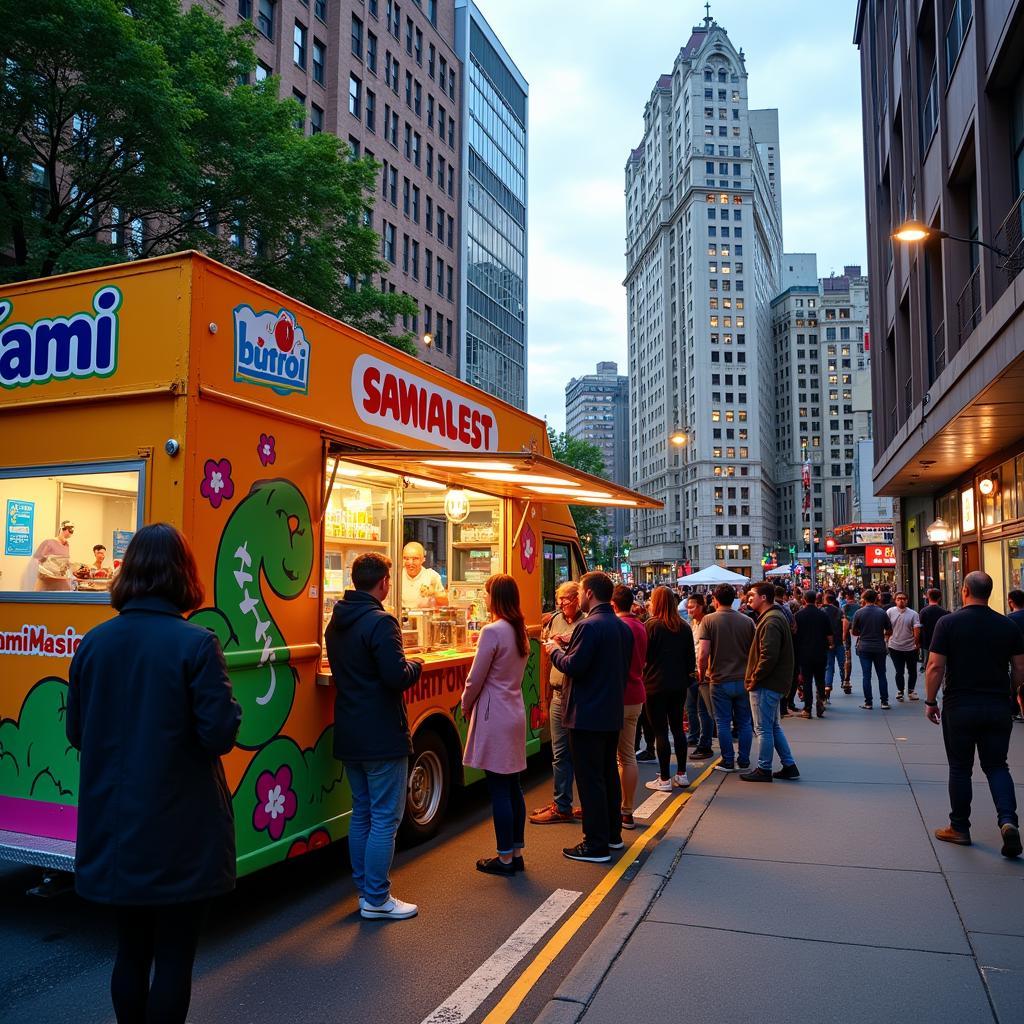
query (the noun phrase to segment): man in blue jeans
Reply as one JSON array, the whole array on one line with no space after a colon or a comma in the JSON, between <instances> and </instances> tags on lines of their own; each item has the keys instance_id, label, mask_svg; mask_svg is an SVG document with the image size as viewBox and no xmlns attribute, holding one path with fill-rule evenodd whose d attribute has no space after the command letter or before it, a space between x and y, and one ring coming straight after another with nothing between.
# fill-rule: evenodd
<instances>
[{"instance_id":1,"label":"man in blue jeans","mask_svg":"<svg viewBox=\"0 0 1024 1024\"><path fill-rule=\"evenodd\" d=\"M688 688L685 709L689 728L688 737L688 745L694 748L690 755L693 760L700 760L712 756L712 744L714 729L708 682L704 680L698 674ZM707 613L704 595L699 593L690 595L685 603L696 647L695 656L699 658L699 647L701 635L701 624Z\"/></svg>"},{"instance_id":2,"label":"man in blue jeans","mask_svg":"<svg viewBox=\"0 0 1024 1024\"><path fill-rule=\"evenodd\" d=\"M405 807L409 759L413 749L402 693L418 681L423 661L405 658L399 622L382 606L390 591L391 559L373 552L355 558L351 568L353 586L335 606L325 636L328 658L336 688L334 736L334 754L344 765L351 789L353 804L348 837L353 882L359 894L360 916L369 919L407 919L418 914L417 906L392 896L389 873L394 854L395 838Z\"/></svg>"},{"instance_id":3,"label":"man in blue jeans","mask_svg":"<svg viewBox=\"0 0 1024 1024\"><path fill-rule=\"evenodd\" d=\"M892 627L886 612L877 605L877 594L872 588L863 592L863 606L855 613L850 629L851 634L856 638L856 651L862 666L864 702L861 707L866 710L872 710L873 704L871 673L873 667L877 677L882 710L890 710L886 672L887 641L892 632Z\"/></svg>"},{"instance_id":4,"label":"man in blue jeans","mask_svg":"<svg viewBox=\"0 0 1024 1024\"><path fill-rule=\"evenodd\" d=\"M710 679L712 703L718 728L721 759L714 769L724 772L737 771L737 753L733 737L733 723L735 719L738 745L738 768L749 768L753 732L749 700L744 685L747 658L756 628L749 617L732 609L737 594L731 584L720 584L713 593L714 612L702 620L698 656L698 677Z\"/></svg>"},{"instance_id":5,"label":"man in blue jeans","mask_svg":"<svg viewBox=\"0 0 1024 1024\"><path fill-rule=\"evenodd\" d=\"M756 629L745 672L745 687L748 692L754 727L758 740L758 763L754 769L740 776L742 781L771 783L774 779L795 780L800 774L781 726L780 703L789 692L794 664L794 647L791 630L782 610L775 602L774 587L770 582L755 584L751 605L758 617ZM773 758L778 751L782 766L779 771L772 773Z\"/></svg>"}]
</instances>

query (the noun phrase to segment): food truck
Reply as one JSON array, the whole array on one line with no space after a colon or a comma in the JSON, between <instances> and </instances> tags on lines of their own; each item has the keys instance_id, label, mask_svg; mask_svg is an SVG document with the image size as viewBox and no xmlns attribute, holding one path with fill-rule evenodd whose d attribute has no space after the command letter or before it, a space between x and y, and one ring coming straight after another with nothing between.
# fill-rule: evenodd
<instances>
[{"instance_id":1,"label":"food truck","mask_svg":"<svg viewBox=\"0 0 1024 1024\"><path fill-rule=\"evenodd\" d=\"M185 253L0 288L0 505L5 515L0 575L0 858L56 870L73 868L79 755L65 740L64 713L70 659L87 630L110 616L109 587L132 535L144 522L169 521L183 530L193 546L206 590L205 605L190 616L219 636L243 718L235 751L223 758L236 820L239 872L246 873L327 844L346 835L351 799L342 767L332 754L334 688L323 644L324 628L351 579L351 563L362 552L385 553L394 563L389 609L400 620L404 646L425 660L422 678L404 695L414 743L404 829L414 839L437 831L452 786L470 783L482 774L461 765L467 728L459 698L486 613L482 586L491 573L508 572L518 581L532 646L523 682L530 754L545 740L547 697L541 671L540 627L558 583L581 574L585 566L567 503L658 508L657 502L553 461L543 421L196 253Z\"/></svg>"}]
</instances>

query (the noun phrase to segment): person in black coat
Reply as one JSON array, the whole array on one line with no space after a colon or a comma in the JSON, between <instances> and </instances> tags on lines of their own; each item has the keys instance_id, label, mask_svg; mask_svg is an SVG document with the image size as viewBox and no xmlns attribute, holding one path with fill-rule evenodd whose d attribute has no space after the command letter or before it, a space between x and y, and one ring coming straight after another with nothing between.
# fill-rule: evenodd
<instances>
[{"instance_id":1,"label":"person in black coat","mask_svg":"<svg viewBox=\"0 0 1024 1024\"><path fill-rule=\"evenodd\" d=\"M417 906L392 896L389 873L394 853L395 837L405 809L409 762L413 749L403 695L420 677L423 661L405 658L399 622L382 606L390 591L392 560L375 552L357 556L351 569L354 590L347 590L335 607L325 633L327 654L336 688L334 754L343 762L353 796L348 841L354 887L358 892L362 918L401 920L417 915Z\"/></svg>"},{"instance_id":2,"label":"person in black coat","mask_svg":"<svg viewBox=\"0 0 1024 1024\"><path fill-rule=\"evenodd\" d=\"M628 626L616 615L610 603L615 584L604 572L589 572L580 579L580 606L587 615L575 628L564 652L553 638L544 645L555 667L565 675L563 686L563 721L567 729L582 810L584 842L562 851L568 859L595 862L609 862L611 849L621 849L621 788L615 755L624 718L624 696L633 648L633 636Z\"/></svg>"},{"instance_id":3,"label":"person in black coat","mask_svg":"<svg viewBox=\"0 0 1024 1024\"><path fill-rule=\"evenodd\" d=\"M803 596L804 605L795 615L797 630L795 637L795 649L797 664L803 680L804 707L801 717L811 719L812 702L818 718L824 717L826 690L826 663L829 650L835 643L832 623L825 611L816 606L814 591L806 591Z\"/></svg>"},{"instance_id":4,"label":"person in black coat","mask_svg":"<svg viewBox=\"0 0 1024 1024\"><path fill-rule=\"evenodd\" d=\"M164 523L145 526L133 537L111 591L111 604L121 614L86 633L70 665L66 723L67 740L81 752L75 886L82 898L115 906L119 945L110 986L118 1022L153 1020L184 1023L190 1001L192 967L207 901L234 888L236 871L234 818L220 756L231 750L241 723L241 708L234 699L220 645L213 633L181 618L203 602L203 590L194 558L182 533Z\"/></svg>"}]
</instances>

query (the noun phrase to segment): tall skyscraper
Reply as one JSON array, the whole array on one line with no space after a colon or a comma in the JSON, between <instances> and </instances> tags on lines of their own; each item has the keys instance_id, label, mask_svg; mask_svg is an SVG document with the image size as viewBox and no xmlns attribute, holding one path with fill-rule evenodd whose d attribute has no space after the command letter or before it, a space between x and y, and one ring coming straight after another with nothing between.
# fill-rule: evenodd
<instances>
[{"instance_id":1,"label":"tall skyscraper","mask_svg":"<svg viewBox=\"0 0 1024 1024\"><path fill-rule=\"evenodd\" d=\"M633 566L640 580L669 576L688 558L694 568L718 562L752 576L766 546L776 540L775 423L770 300L779 292L781 249L781 178L777 112L749 110L745 62L722 27L708 16L679 52L671 73L660 76L644 111L644 137L626 163L627 263L630 401L630 485L665 502L665 509L632 514Z\"/></svg>"},{"instance_id":2,"label":"tall skyscraper","mask_svg":"<svg viewBox=\"0 0 1024 1024\"><path fill-rule=\"evenodd\" d=\"M783 547L807 548L812 518L819 547L836 526L852 522L856 489L856 442L871 435L869 407L862 397L870 377L867 294L869 285L859 266L846 266L843 275L818 279L815 254L784 254L782 264L783 291L772 301L772 328L775 340L776 466L779 518L779 541ZM802 468L805 456L811 467L811 509L803 510Z\"/></svg>"},{"instance_id":3,"label":"tall skyscraper","mask_svg":"<svg viewBox=\"0 0 1024 1024\"><path fill-rule=\"evenodd\" d=\"M527 321L527 202L528 84L472 0L455 0L455 46L464 67L461 115L464 128L461 155L464 178L462 197L461 282L462 335L459 376L519 408L526 407Z\"/></svg>"},{"instance_id":4,"label":"tall skyscraper","mask_svg":"<svg viewBox=\"0 0 1024 1024\"><path fill-rule=\"evenodd\" d=\"M610 480L625 486L629 486L629 378L619 374L616 362L598 362L595 373L570 380L565 389L566 432L571 436L585 440L597 446L602 452L606 474ZM609 537L620 548L628 533L628 512L624 509L608 509Z\"/></svg>"},{"instance_id":5,"label":"tall skyscraper","mask_svg":"<svg viewBox=\"0 0 1024 1024\"><path fill-rule=\"evenodd\" d=\"M455 45L456 12L451 0L401 3L396 0L239 0L234 4L207 4L231 25L247 19L256 27L257 81L275 74L281 79L280 95L295 98L305 108L307 133L329 132L348 142L355 154L372 156L382 167L371 224L381 238L381 256L390 266L374 284L382 290L404 292L416 300L420 313L403 325L420 337L430 333L433 344L419 349L424 360L451 373L459 373L461 324L460 229L463 94Z\"/></svg>"}]
</instances>

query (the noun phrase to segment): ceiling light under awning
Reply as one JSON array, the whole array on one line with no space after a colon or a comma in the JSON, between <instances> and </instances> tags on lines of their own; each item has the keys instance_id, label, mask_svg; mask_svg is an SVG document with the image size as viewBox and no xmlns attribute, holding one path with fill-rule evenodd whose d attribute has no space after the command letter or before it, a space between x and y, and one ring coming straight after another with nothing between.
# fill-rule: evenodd
<instances>
[{"instance_id":1,"label":"ceiling light under awning","mask_svg":"<svg viewBox=\"0 0 1024 1024\"><path fill-rule=\"evenodd\" d=\"M480 452L422 449L355 449L334 441L330 450L332 455L356 464L408 477L429 478L451 487L458 487L522 501L557 502L581 506L641 508L659 509L664 507L662 502L613 482L561 463L550 456L533 451L505 452Z\"/></svg>"}]
</instances>

